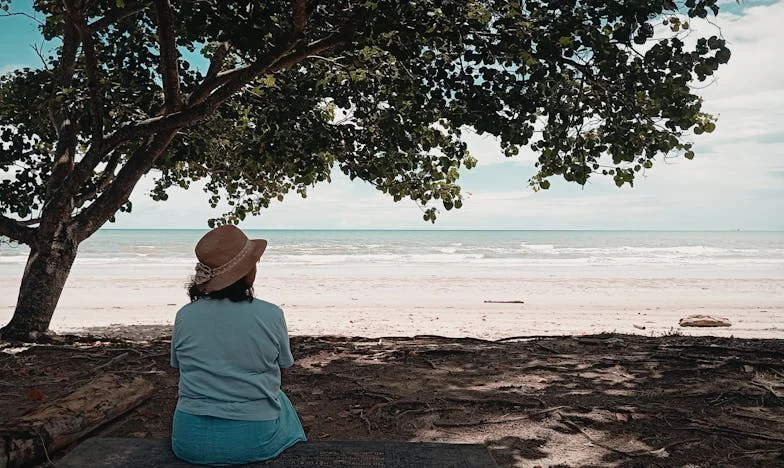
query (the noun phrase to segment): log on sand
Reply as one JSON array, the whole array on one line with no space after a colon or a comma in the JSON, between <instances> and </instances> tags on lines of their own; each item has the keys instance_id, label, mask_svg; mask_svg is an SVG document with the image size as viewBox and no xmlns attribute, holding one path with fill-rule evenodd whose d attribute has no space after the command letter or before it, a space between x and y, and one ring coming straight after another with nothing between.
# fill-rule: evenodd
<instances>
[{"instance_id":1,"label":"log on sand","mask_svg":"<svg viewBox=\"0 0 784 468\"><path fill-rule=\"evenodd\" d=\"M113 374L107 374L93 380L68 395L23 416L12 422L10 426L0 429L0 468L12 468L28 466L46 461L51 453L68 446L102 425L113 420L141 404L153 394L155 389L152 383L140 377L132 379L123 378Z\"/></svg>"}]
</instances>

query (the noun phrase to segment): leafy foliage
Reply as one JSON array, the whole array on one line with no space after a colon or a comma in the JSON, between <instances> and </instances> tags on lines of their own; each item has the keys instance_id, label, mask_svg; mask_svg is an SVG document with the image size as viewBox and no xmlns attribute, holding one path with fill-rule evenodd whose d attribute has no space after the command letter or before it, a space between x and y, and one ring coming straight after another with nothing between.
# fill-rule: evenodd
<instances>
[{"instance_id":1,"label":"leafy foliage","mask_svg":"<svg viewBox=\"0 0 784 468\"><path fill-rule=\"evenodd\" d=\"M305 195L313 184L329 180L332 167L369 183L398 200L409 197L425 207L424 219L435 220L434 199L447 210L462 206L458 170L476 165L460 138L466 127L499 136L504 152L511 157L526 145L540 154L531 186L547 190L551 175L582 184L595 174L611 176L618 186L633 183L636 173L652 167L657 157L675 152L694 157L687 135L713 131L715 125L689 83L707 80L731 55L720 36L690 38L689 20L718 13L717 0L609 0L469 0L355 1L224 1L35 0L34 8L45 16L41 34L58 46L40 69L19 69L0 78L0 172L0 213L18 219L46 220L46 208L56 209L87 236L119 210L131 211L127 198L138 177L149 170L160 171L152 197L164 201L167 189L205 179L213 206L226 197L233 210L214 222L238 222L292 191ZM17 231L9 228L0 232L12 238ZM0 6L8 12L11 1L0 0Z\"/></svg>"}]
</instances>

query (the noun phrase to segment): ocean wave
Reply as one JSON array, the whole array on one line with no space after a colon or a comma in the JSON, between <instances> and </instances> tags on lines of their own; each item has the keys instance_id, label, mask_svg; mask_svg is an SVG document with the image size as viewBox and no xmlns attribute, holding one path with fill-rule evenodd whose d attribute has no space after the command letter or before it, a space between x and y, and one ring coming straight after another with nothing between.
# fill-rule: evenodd
<instances>
[{"instance_id":1,"label":"ocean wave","mask_svg":"<svg viewBox=\"0 0 784 468\"><path fill-rule=\"evenodd\" d=\"M529 244L524 242L519 245L524 249L536 252L557 254L559 253L554 245L550 244Z\"/></svg>"},{"instance_id":2,"label":"ocean wave","mask_svg":"<svg viewBox=\"0 0 784 468\"><path fill-rule=\"evenodd\" d=\"M618 248L619 251L624 252L630 252L652 254L665 254L688 255L694 256L699 255L723 255L734 250L742 250L740 249L731 249L698 245L696 246L680 246L658 247L647 247L625 246Z\"/></svg>"},{"instance_id":3,"label":"ocean wave","mask_svg":"<svg viewBox=\"0 0 784 468\"><path fill-rule=\"evenodd\" d=\"M291 265L346 265L350 267L365 265L422 265L431 268L435 264L457 264L494 267L500 265L627 266L640 265L643 269L655 264L668 265L725 265L763 263L770 265L784 265L784 239L777 233L747 237L734 234L688 233L646 233L642 235L622 233L573 233L457 232L437 233L412 231L405 234L382 232L339 233L335 234L296 232L286 238L282 233L268 248L263 261ZM197 236L192 233L168 233L164 237L154 233L112 232L110 236L100 232L80 247L76 264L91 266L136 266L189 265L194 262L193 249ZM11 247L0 243L0 265L11 267L26 264L28 250L25 246Z\"/></svg>"}]
</instances>

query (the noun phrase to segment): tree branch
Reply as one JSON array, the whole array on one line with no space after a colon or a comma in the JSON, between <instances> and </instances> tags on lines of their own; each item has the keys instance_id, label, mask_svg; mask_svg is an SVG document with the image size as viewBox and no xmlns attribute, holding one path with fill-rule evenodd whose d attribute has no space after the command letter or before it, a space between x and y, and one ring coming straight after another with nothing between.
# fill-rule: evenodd
<instances>
[{"instance_id":1,"label":"tree branch","mask_svg":"<svg viewBox=\"0 0 784 468\"><path fill-rule=\"evenodd\" d=\"M84 205L87 201L106 190L116 177L115 172L119 162L121 152L117 150L113 152L109 161L97 180L94 188L88 192L80 194L76 200L74 206L78 208Z\"/></svg>"},{"instance_id":2,"label":"tree branch","mask_svg":"<svg viewBox=\"0 0 784 468\"><path fill-rule=\"evenodd\" d=\"M171 5L169 0L154 0L154 4L158 25L157 32L160 49L160 68L165 98L166 111L170 113L180 109L182 102L180 92L180 88L178 68L178 54L173 27L172 18Z\"/></svg>"},{"instance_id":3,"label":"tree branch","mask_svg":"<svg viewBox=\"0 0 784 468\"><path fill-rule=\"evenodd\" d=\"M157 158L168 146L176 134L176 128L163 131L159 131L148 144L142 145L129 157L127 162L117 175L113 182L97 199L74 218L73 223L80 242L90 236L108 220L127 201L138 181L149 169Z\"/></svg>"},{"instance_id":4,"label":"tree branch","mask_svg":"<svg viewBox=\"0 0 784 468\"><path fill-rule=\"evenodd\" d=\"M160 70L163 83L167 112L173 112L178 111L181 105L176 43L172 23L170 0L155 0L155 9L158 19L158 35L160 47ZM99 90L96 81L96 87L92 86L90 76L91 71L90 54L88 50L88 42L85 40L85 56L87 64L88 84L90 91L94 124L94 134L90 149L79 163L71 178L69 188L69 194L74 195L85 182L91 177L94 170L99 163L109 151L116 150L121 141L113 141L103 136L103 106L100 94L93 91ZM113 12L118 13L108 15L99 21L111 19L107 26L113 22L138 12L149 6L153 2L147 1L134 3ZM83 25L80 29L83 37L88 36L92 39L91 27L95 22L90 26ZM80 196L75 206L79 206L96 193L86 196ZM94 115L98 112L99 102L101 121L99 126ZM100 128L100 136L97 140L95 129ZM74 0L63 0L68 4ZM97 193L101 192L100 188L96 187ZM94 70L98 70L96 61ZM139 135L144 138L150 135Z\"/></svg>"},{"instance_id":5,"label":"tree branch","mask_svg":"<svg viewBox=\"0 0 784 468\"><path fill-rule=\"evenodd\" d=\"M189 104L196 104L202 102L211 92L235 79L241 80L244 78L250 81L247 77L257 75L265 66L269 66L293 50L299 42L307 22L307 9L306 0L292 0L292 18L293 28L286 43L277 50L264 58L276 57L270 62L266 60L260 60L249 65L220 73L220 69L229 47L228 43L223 43L213 57L207 75L202 83L192 95Z\"/></svg>"},{"instance_id":6,"label":"tree branch","mask_svg":"<svg viewBox=\"0 0 784 468\"><path fill-rule=\"evenodd\" d=\"M141 12L152 4L152 1L148 0L128 3L122 8L110 11L107 15L90 23L87 27L91 32L97 32L125 18Z\"/></svg>"},{"instance_id":7,"label":"tree branch","mask_svg":"<svg viewBox=\"0 0 784 468\"><path fill-rule=\"evenodd\" d=\"M201 90L202 98L198 102L202 101L217 89L233 81L242 81L249 82L266 68L270 66L279 60L293 49L298 44L293 31L287 42L274 51L270 52L267 56L250 64L242 66L223 72L218 72L205 89Z\"/></svg>"},{"instance_id":8,"label":"tree branch","mask_svg":"<svg viewBox=\"0 0 784 468\"><path fill-rule=\"evenodd\" d=\"M341 34L335 34L313 42L304 49L292 54L288 54L296 44L294 39L285 45L280 53L269 55L264 59L243 67L239 67L230 71L219 74L216 79L225 83L215 90L206 101L213 100L220 104L263 73L270 73L289 68L313 55L317 55L327 50L343 44L347 38Z\"/></svg>"},{"instance_id":9,"label":"tree branch","mask_svg":"<svg viewBox=\"0 0 784 468\"><path fill-rule=\"evenodd\" d=\"M2 12L1 14L0 12L0 17L22 16L32 20L36 22L36 23L40 25L45 25L44 21L43 21L32 15L28 13L24 12Z\"/></svg>"},{"instance_id":10,"label":"tree branch","mask_svg":"<svg viewBox=\"0 0 784 468\"><path fill-rule=\"evenodd\" d=\"M60 65L60 83L62 88L66 88L70 87L72 82L74 73L77 53L80 43L80 39L78 31L76 27L72 22L66 21L64 28L63 42Z\"/></svg>"},{"instance_id":11,"label":"tree branch","mask_svg":"<svg viewBox=\"0 0 784 468\"><path fill-rule=\"evenodd\" d=\"M206 98L197 104L187 106L183 110L165 115L147 119L122 127L106 136L104 140L104 148L115 148L120 144L131 139L147 137L157 133L181 128L192 124L204 118L206 114L217 107L263 73L278 71L293 66L312 55L316 55L329 49L344 44L346 40L346 36L335 34L311 43L308 47L296 53L284 56L273 54L269 55L264 59L219 75L227 76L226 82Z\"/></svg>"},{"instance_id":12,"label":"tree branch","mask_svg":"<svg viewBox=\"0 0 784 468\"><path fill-rule=\"evenodd\" d=\"M57 143L55 149L55 158L47 185L46 196L46 203L60 191L63 182L71 173L73 169L74 157L73 151L76 146L76 132L73 124L66 111L62 108L50 108L53 123L57 136ZM80 42L79 33L73 22L67 16L64 27L62 51L59 67L59 89L67 89L71 86L75 69L76 57Z\"/></svg>"},{"instance_id":13,"label":"tree branch","mask_svg":"<svg viewBox=\"0 0 784 468\"><path fill-rule=\"evenodd\" d=\"M293 20L293 24L294 28L293 33L294 36L299 36L305 28L307 20L306 4L306 0L293 0L293 15L292 13Z\"/></svg>"},{"instance_id":14,"label":"tree branch","mask_svg":"<svg viewBox=\"0 0 784 468\"><path fill-rule=\"evenodd\" d=\"M344 44L347 39L341 35L334 35L311 43L306 49L296 53L288 55L275 62L266 72L273 72L287 69L312 56L315 57L325 51Z\"/></svg>"},{"instance_id":15,"label":"tree branch","mask_svg":"<svg viewBox=\"0 0 784 468\"><path fill-rule=\"evenodd\" d=\"M93 34L88 28L85 20L80 11L76 11L71 0L64 0L67 9L67 13L70 17L77 29L82 42L85 62L85 70L87 77L87 83L90 99L90 105L92 116L92 145L100 144L103 138L103 130L104 126L103 119L104 108L103 101L103 91L101 87L98 74L99 72L99 67Z\"/></svg>"},{"instance_id":16,"label":"tree branch","mask_svg":"<svg viewBox=\"0 0 784 468\"><path fill-rule=\"evenodd\" d=\"M93 34L88 28L84 17L81 11L77 10L73 0L63 0L66 8L66 18L74 25L82 41L87 79L87 83L90 99L90 108L92 116L92 137L90 150L84 156L74 170L70 170L67 189L60 190L59 197L73 197L79 188L87 179L103 155L104 132L104 114L103 91L99 79L99 67ZM68 212L70 216L71 209L69 207Z\"/></svg>"},{"instance_id":17,"label":"tree branch","mask_svg":"<svg viewBox=\"0 0 784 468\"><path fill-rule=\"evenodd\" d=\"M29 245L34 241L35 229L25 226L22 222L0 215L0 236L4 236L16 241Z\"/></svg>"},{"instance_id":18,"label":"tree branch","mask_svg":"<svg viewBox=\"0 0 784 468\"><path fill-rule=\"evenodd\" d=\"M40 218L36 218L32 219L26 220L17 221L24 226L30 226L38 224L40 224L41 220Z\"/></svg>"},{"instance_id":19,"label":"tree branch","mask_svg":"<svg viewBox=\"0 0 784 468\"><path fill-rule=\"evenodd\" d=\"M214 83L215 78L221 70L226 57L231 47L228 42L221 42L214 52L206 75L203 81L191 95L187 104L191 105L199 103L208 96L211 91L222 83Z\"/></svg>"}]
</instances>

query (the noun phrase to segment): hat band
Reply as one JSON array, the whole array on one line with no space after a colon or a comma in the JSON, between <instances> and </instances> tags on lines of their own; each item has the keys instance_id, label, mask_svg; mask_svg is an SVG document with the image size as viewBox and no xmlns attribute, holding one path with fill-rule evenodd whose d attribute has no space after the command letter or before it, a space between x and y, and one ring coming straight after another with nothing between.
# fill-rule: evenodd
<instances>
[{"instance_id":1,"label":"hat band","mask_svg":"<svg viewBox=\"0 0 784 468\"><path fill-rule=\"evenodd\" d=\"M246 255L250 253L253 249L253 243L249 238L240 251L231 259L226 263L217 267L210 267L201 262L197 262L195 270L194 282L198 285L204 284L216 277L224 273L232 268L242 261Z\"/></svg>"}]
</instances>

